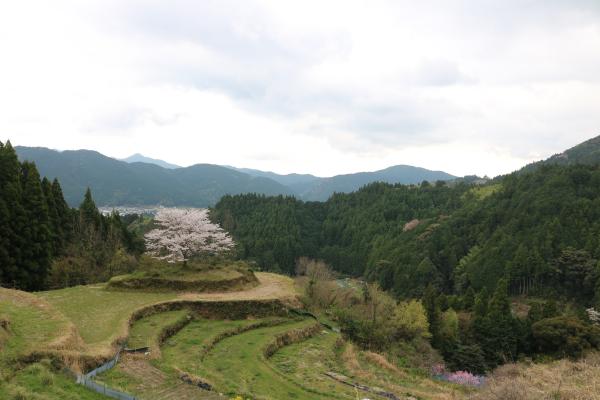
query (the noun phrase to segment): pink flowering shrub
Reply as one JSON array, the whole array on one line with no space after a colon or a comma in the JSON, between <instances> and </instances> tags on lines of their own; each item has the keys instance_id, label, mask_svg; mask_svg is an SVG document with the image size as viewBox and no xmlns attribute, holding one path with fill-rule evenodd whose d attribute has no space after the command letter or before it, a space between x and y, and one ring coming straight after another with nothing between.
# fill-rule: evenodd
<instances>
[{"instance_id":1,"label":"pink flowering shrub","mask_svg":"<svg viewBox=\"0 0 600 400\"><path fill-rule=\"evenodd\" d=\"M459 371L446 374L445 380L449 382L461 385L470 386L481 386L484 382L484 377L477 375L473 375L472 373L464 371Z\"/></svg>"},{"instance_id":2,"label":"pink flowering shrub","mask_svg":"<svg viewBox=\"0 0 600 400\"><path fill-rule=\"evenodd\" d=\"M436 364L432 366L432 375L437 379L461 385L478 387L483 385L485 381L485 377L480 375L475 375L469 372L465 371L447 372L444 364Z\"/></svg>"}]
</instances>

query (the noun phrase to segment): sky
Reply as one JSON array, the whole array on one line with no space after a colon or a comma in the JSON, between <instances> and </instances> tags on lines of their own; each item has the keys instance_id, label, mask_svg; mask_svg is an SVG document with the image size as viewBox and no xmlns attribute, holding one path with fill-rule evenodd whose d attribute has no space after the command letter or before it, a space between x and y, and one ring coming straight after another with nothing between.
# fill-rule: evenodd
<instances>
[{"instance_id":1,"label":"sky","mask_svg":"<svg viewBox=\"0 0 600 400\"><path fill-rule=\"evenodd\" d=\"M441 0L437 1L269 0L171 0L167 1L105 0L21 0L0 2L0 140L10 139L13 145L40 146L58 149L92 149L119 159L137 153L185 166L201 162L286 172L310 173L321 176L381 169L391 165L406 164L462 175L496 175L511 172L530 162L547 157L600 134L600 0Z\"/></svg>"}]
</instances>

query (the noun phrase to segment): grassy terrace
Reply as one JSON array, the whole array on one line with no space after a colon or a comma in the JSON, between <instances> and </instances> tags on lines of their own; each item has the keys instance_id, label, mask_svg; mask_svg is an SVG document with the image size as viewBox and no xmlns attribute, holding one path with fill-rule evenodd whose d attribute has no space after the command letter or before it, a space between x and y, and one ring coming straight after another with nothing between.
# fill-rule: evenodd
<instances>
[{"instance_id":1,"label":"grassy terrace","mask_svg":"<svg viewBox=\"0 0 600 400\"><path fill-rule=\"evenodd\" d=\"M80 286L59 290L40 293L39 296L65 315L70 320L75 324L80 335L87 346L87 350L93 353L104 353L112 351L112 343L118 338L127 336L128 321L132 313L141 307L160 302L176 299L178 293L157 293L126 291L112 291L104 290L104 285L95 285L93 286Z\"/></svg>"},{"instance_id":2,"label":"grassy terrace","mask_svg":"<svg viewBox=\"0 0 600 400\"><path fill-rule=\"evenodd\" d=\"M263 357L263 350L274 338L278 334L284 333L296 328L306 327L315 323L313 320L292 321L279 325L255 329L226 338L216 344L203 360L198 357L182 357L183 354L191 353L202 348L202 342L196 339L189 340L190 334L189 329L199 328L190 325L172 340L177 340L180 336L188 337L187 343L170 348L166 346L163 351L165 359L160 363L163 368L173 367L206 379L220 391L231 395L236 394L265 399L314 399L327 398L308 391L296 384L277 374ZM217 322L213 327L210 322L202 325L204 329L213 332L209 335L205 335L205 340L221 331L240 324L239 320L225 325L221 322ZM194 353L199 355L199 350Z\"/></svg>"},{"instance_id":3,"label":"grassy terrace","mask_svg":"<svg viewBox=\"0 0 600 400\"><path fill-rule=\"evenodd\" d=\"M277 372L299 386L306 386L322 393L329 393L331 398L356 399L356 391L324 375L328 371L340 372L340 366L336 357L336 342L340 339L340 335L327 331L323 332L305 341L287 346L278 351L270 360Z\"/></svg>"},{"instance_id":4,"label":"grassy terrace","mask_svg":"<svg viewBox=\"0 0 600 400\"><path fill-rule=\"evenodd\" d=\"M232 320L189 319L192 314L188 310L166 311L139 319L129 326L131 315L138 310L156 304L178 300L195 301L224 301L282 299L291 302L296 293L292 282L289 278L274 274L258 273L259 286L236 292L206 293L158 291L110 290L104 285L90 285L33 294L0 288L0 346L2 350L0 357L0 399L72 399L95 400L103 397L76 385L71 378L52 369L48 361L34 363L16 372L7 367L10 360L37 350L80 352L90 355L112 356L115 339L128 337L128 347L151 347L151 355L124 355L117 367L99 377L101 382L144 399L190 400L195 399L223 400L239 395L256 400L287 399L311 400L332 399L381 398L371 393L359 392L324 375L330 371L346 375L352 382L383 388L398 395L410 394L419 399L446 400L466 398L464 389L432 381L425 376L409 370L392 366L379 356L359 351L340 340L340 334L323 331L301 342L283 347L267 360L263 352L278 336L296 329L314 326L314 320L287 319L280 317ZM213 385L217 392L204 391L180 380L183 373ZM165 329L184 321L188 324L159 347L158 339Z\"/></svg>"},{"instance_id":5,"label":"grassy terrace","mask_svg":"<svg viewBox=\"0 0 600 400\"><path fill-rule=\"evenodd\" d=\"M188 310L178 310L176 311L169 311L149 316L135 322L131 327L127 341L127 347L134 349L138 348L149 347L153 351L157 351L159 347L158 339L163 329L183 319L187 318L188 314Z\"/></svg>"},{"instance_id":6,"label":"grassy terrace","mask_svg":"<svg viewBox=\"0 0 600 400\"><path fill-rule=\"evenodd\" d=\"M97 285L81 286L39 293L36 298L42 303L55 310L58 315L62 315L66 322L72 322L85 345L83 350L93 355L110 355L113 351L113 344L116 339L128 337L128 323L132 313L141 308L158 303L178 300L199 301L212 301L278 299L293 298L295 293L292 280L288 277L267 273L256 273L260 285L243 291L222 293L204 293L170 292L165 291L153 292L126 290L107 290L104 285ZM49 327L48 332L55 332L54 327ZM36 299L34 295L30 297Z\"/></svg>"},{"instance_id":7,"label":"grassy terrace","mask_svg":"<svg viewBox=\"0 0 600 400\"><path fill-rule=\"evenodd\" d=\"M208 262L194 261L187 264L179 263L168 264L147 257L143 257L137 270L130 274L113 277L108 284L108 288L146 290L155 291L160 290L165 291L182 290L200 292L220 292L241 290L250 288L258 284L257 279L247 264L241 261L216 264Z\"/></svg>"},{"instance_id":8,"label":"grassy terrace","mask_svg":"<svg viewBox=\"0 0 600 400\"><path fill-rule=\"evenodd\" d=\"M34 351L41 351L52 350L68 346L73 337L73 326L65 316L51 307L48 303L29 293L0 288L0 319L7 323L7 328L0 328L2 334L0 342L0 399L73 399L90 400L103 399L104 397L91 392L80 386L76 385L72 378L65 375L55 373L48 362L34 363L21 370L16 371L12 364L16 358L26 355Z\"/></svg>"},{"instance_id":9,"label":"grassy terrace","mask_svg":"<svg viewBox=\"0 0 600 400\"><path fill-rule=\"evenodd\" d=\"M69 376L54 372L47 362L43 361L44 362L32 364L12 375L9 383L0 380L0 399L15 400L25 399L46 400L106 400L106 397L91 391L82 386L76 384L74 380Z\"/></svg>"},{"instance_id":10,"label":"grassy terrace","mask_svg":"<svg viewBox=\"0 0 600 400\"><path fill-rule=\"evenodd\" d=\"M29 293L13 290L0 288L0 317L8 322L9 327L2 350L0 360L19 356L35 350L44 350L54 347L67 338L71 332L71 324L65 316L55 310L46 302Z\"/></svg>"}]
</instances>

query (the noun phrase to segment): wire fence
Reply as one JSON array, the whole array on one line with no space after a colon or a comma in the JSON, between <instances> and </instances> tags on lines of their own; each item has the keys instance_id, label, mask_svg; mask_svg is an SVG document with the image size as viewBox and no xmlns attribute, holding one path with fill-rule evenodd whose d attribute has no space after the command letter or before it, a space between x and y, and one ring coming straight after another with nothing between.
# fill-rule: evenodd
<instances>
[{"instance_id":1,"label":"wire fence","mask_svg":"<svg viewBox=\"0 0 600 400\"><path fill-rule=\"evenodd\" d=\"M95 382L93 379L99 374L104 372L114 367L117 363L119 359L121 350L115 356L115 357L104 364L84 375L81 374L77 375L77 383L82 385L96 392L118 400L137 400L137 398L128 394L106 386L105 384Z\"/></svg>"}]
</instances>

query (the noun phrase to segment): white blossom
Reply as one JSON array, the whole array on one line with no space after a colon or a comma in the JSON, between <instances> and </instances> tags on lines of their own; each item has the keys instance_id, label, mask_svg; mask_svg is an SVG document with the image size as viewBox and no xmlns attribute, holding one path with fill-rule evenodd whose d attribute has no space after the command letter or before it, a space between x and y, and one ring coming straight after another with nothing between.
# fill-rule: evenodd
<instances>
[{"instance_id":1,"label":"white blossom","mask_svg":"<svg viewBox=\"0 0 600 400\"><path fill-rule=\"evenodd\" d=\"M207 209L189 209L168 208L159 210L155 217L155 222L158 227L145 234L147 252L154 257L172 262L185 260L195 255L203 253L216 254L232 249L234 244L230 236L218 225L212 223L209 219Z\"/></svg>"},{"instance_id":2,"label":"white blossom","mask_svg":"<svg viewBox=\"0 0 600 400\"><path fill-rule=\"evenodd\" d=\"M593 323L596 324L600 324L600 312L595 310L594 308L588 308L586 311L588 315L589 320Z\"/></svg>"}]
</instances>

